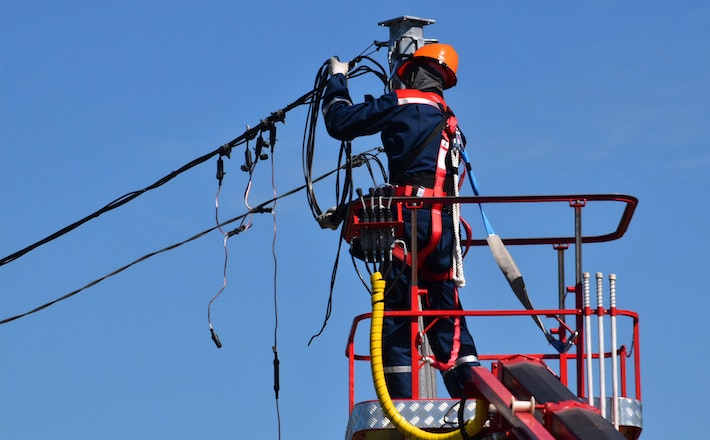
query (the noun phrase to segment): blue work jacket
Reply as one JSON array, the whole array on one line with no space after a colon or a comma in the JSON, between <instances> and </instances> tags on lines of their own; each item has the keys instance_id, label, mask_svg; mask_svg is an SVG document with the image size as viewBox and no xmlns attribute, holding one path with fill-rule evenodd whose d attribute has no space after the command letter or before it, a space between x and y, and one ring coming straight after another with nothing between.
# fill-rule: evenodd
<instances>
[{"instance_id":1,"label":"blue work jacket","mask_svg":"<svg viewBox=\"0 0 710 440\"><path fill-rule=\"evenodd\" d=\"M325 124L329 134L335 139L349 141L359 136L371 135L380 132L383 147L388 157L389 174L391 179L402 176L397 183L410 183L407 177L433 175L436 170L436 161L441 141L441 135L429 137L442 121L445 107L414 103L403 103L394 91L375 99L366 99L364 103L353 104L348 91L346 77L341 74L335 74L328 81L323 100L323 109ZM406 164L409 155L421 145L427 138L431 139L428 144L403 171L402 167Z\"/></svg>"}]
</instances>

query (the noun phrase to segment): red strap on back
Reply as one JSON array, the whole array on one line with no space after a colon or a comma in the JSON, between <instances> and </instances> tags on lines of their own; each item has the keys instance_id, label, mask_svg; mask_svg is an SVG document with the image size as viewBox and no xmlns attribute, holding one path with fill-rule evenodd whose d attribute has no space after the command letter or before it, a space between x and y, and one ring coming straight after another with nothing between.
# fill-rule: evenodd
<instances>
[{"instance_id":1,"label":"red strap on back","mask_svg":"<svg viewBox=\"0 0 710 440\"><path fill-rule=\"evenodd\" d=\"M437 159L433 192L434 197L445 196L445 185L448 172L447 160L451 136L457 127L457 121L453 114L448 119L447 124L442 131L440 146ZM413 89L397 89L398 105L421 104L437 107L443 112L449 109L442 96L433 92L424 92ZM420 250L417 270L421 271L427 257L436 247L441 239L442 231L442 215L443 204L437 203L431 205L430 237L426 246ZM450 273L445 274L429 274L438 277L451 277ZM404 259L402 250L394 253L401 255L397 258ZM411 259L406 263L411 265Z\"/></svg>"},{"instance_id":2,"label":"red strap on back","mask_svg":"<svg viewBox=\"0 0 710 440\"><path fill-rule=\"evenodd\" d=\"M442 96L433 92L425 92L414 89L398 89L394 92L397 94L399 105L414 104L423 104L436 106L441 108L442 112L448 108Z\"/></svg>"}]
</instances>

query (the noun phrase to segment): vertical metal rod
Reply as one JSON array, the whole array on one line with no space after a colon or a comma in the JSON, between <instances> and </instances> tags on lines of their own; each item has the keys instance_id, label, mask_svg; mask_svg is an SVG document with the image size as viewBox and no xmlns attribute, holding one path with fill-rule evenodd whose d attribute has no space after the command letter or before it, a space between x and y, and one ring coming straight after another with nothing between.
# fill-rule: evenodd
<instances>
[{"instance_id":1,"label":"vertical metal rod","mask_svg":"<svg viewBox=\"0 0 710 440\"><path fill-rule=\"evenodd\" d=\"M619 369L620 377L623 378L620 385L620 393L622 397L628 397L627 380L626 382L627 374L627 351L626 346L622 345L619 350L619 360L620 358Z\"/></svg>"},{"instance_id":2,"label":"vertical metal rod","mask_svg":"<svg viewBox=\"0 0 710 440\"><path fill-rule=\"evenodd\" d=\"M619 400L618 366L617 351L617 322L616 315L616 274L609 274L610 316L610 324L612 352L611 366L612 370L612 421L616 429L619 430L619 410L618 406Z\"/></svg>"},{"instance_id":3,"label":"vertical metal rod","mask_svg":"<svg viewBox=\"0 0 710 440\"><path fill-rule=\"evenodd\" d=\"M565 309L566 305L565 306L566 293L567 291L565 281L565 274L564 253L568 246L567 244L558 244L553 246L556 251L557 249L558 273L558 303L559 309ZM560 318L564 323L566 320L566 315L562 315Z\"/></svg>"},{"instance_id":4,"label":"vertical metal rod","mask_svg":"<svg viewBox=\"0 0 710 440\"><path fill-rule=\"evenodd\" d=\"M598 343L599 347L599 391L600 399L599 408L602 416L606 418L606 403L605 380L605 352L604 329L604 324L603 320L604 316L603 301L603 275L600 271L596 273L597 297L598 334L599 339Z\"/></svg>"},{"instance_id":5,"label":"vertical metal rod","mask_svg":"<svg viewBox=\"0 0 710 440\"><path fill-rule=\"evenodd\" d=\"M424 323L423 316L413 316L411 324L411 346L412 392L412 398L435 398L437 393L436 386L436 372L432 366L425 364L420 368L417 348L416 344L417 340L416 336L420 336L421 350L421 354L425 357L430 356L432 352L429 341L424 331ZM418 282L418 237L417 235L418 225L417 217L418 207L411 208L411 252L412 256L411 281L410 294L411 292L410 307L412 311L422 311L422 291L419 287Z\"/></svg>"},{"instance_id":6,"label":"vertical metal rod","mask_svg":"<svg viewBox=\"0 0 710 440\"><path fill-rule=\"evenodd\" d=\"M586 271L583 275L584 291L584 304L585 326L586 331L585 333L586 355L587 387L588 388L587 395L589 404L593 406L593 388L592 383L593 371L592 348L590 301L590 281L589 283L590 274Z\"/></svg>"},{"instance_id":7,"label":"vertical metal rod","mask_svg":"<svg viewBox=\"0 0 710 440\"><path fill-rule=\"evenodd\" d=\"M567 288L565 282L565 275L564 252L570 246L566 243L552 245L557 252L558 268L558 308L561 310L566 309L566 302ZM567 353L565 352L559 354L559 369L560 379L565 386L568 386ZM561 341L566 341L567 337L566 328L560 324L558 336ZM558 316L562 323L566 323L566 315L562 315Z\"/></svg>"},{"instance_id":8,"label":"vertical metal rod","mask_svg":"<svg viewBox=\"0 0 710 440\"><path fill-rule=\"evenodd\" d=\"M575 304L577 310L582 310L582 218L581 211L585 204L585 200L575 200L570 202L570 206L574 207L575 217L575 295L576 293ZM584 396L585 381L584 380L584 361L583 363L584 350L581 345L578 345L577 354L577 392L578 396ZM580 340L584 340L584 323L582 313L577 313L576 326Z\"/></svg>"},{"instance_id":9,"label":"vertical metal rod","mask_svg":"<svg viewBox=\"0 0 710 440\"><path fill-rule=\"evenodd\" d=\"M411 260L410 277L411 282L410 289L410 310L417 310L419 305L418 266L418 246L417 223L417 208L410 209L411 215L411 228L410 235L411 247L410 251L412 256ZM419 332L419 320L416 316L412 316L410 326L410 356L412 388L412 398L415 399L419 398L419 378L416 340L416 336Z\"/></svg>"}]
</instances>

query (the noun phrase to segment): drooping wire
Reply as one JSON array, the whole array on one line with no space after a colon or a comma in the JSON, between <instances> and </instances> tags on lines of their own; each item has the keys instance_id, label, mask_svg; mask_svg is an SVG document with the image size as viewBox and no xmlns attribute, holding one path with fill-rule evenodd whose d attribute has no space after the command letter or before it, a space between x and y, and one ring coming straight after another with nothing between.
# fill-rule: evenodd
<instances>
[{"instance_id":1,"label":"drooping wire","mask_svg":"<svg viewBox=\"0 0 710 440\"><path fill-rule=\"evenodd\" d=\"M338 176L336 179L336 200L338 200L336 211L343 211L342 216L346 208L353 195L352 174L354 167L358 167L364 164L368 170L373 181L376 180L373 174L370 161L375 161L378 165L381 171L386 175L383 164L376 155L369 152L353 157L351 153L351 142L342 142L339 157L338 168ZM336 254L332 270L329 288L329 292L324 319L320 330L309 339L308 346L318 337L322 334L326 327L332 312L333 297L335 284L342 246L344 239L345 228L343 227L341 230ZM345 176L342 190L340 184L340 169L344 170ZM380 148L374 149L379 152L384 151Z\"/></svg>"},{"instance_id":2,"label":"drooping wire","mask_svg":"<svg viewBox=\"0 0 710 440\"><path fill-rule=\"evenodd\" d=\"M338 245L336 255L331 274L329 293L326 308L324 319L321 327L318 332L311 336L308 343L309 347L313 340L321 335L325 329L332 313L333 295L335 283L337 275L337 270L343 242L342 237L342 231L341 236L338 241Z\"/></svg>"},{"instance_id":3,"label":"drooping wire","mask_svg":"<svg viewBox=\"0 0 710 440\"><path fill-rule=\"evenodd\" d=\"M215 197L215 219L217 227L223 235L224 263L223 268L223 282L221 287L216 294L212 297L208 303L207 312L207 319L212 339L218 348L222 347L221 341L214 329L211 318L211 308L213 303L222 293L225 289L227 285L228 252L227 241L230 235L222 229L219 220L219 195L221 190L223 173L219 171L223 169L223 165L219 165L223 162L221 156L218 160L218 177L219 183L217 193Z\"/></svg>"},{"instance_id":4,"label":"drooping wire","mask_svg":"<svg viewBox=\"0 0 710 440\"><path fill-rule=\"evenodd\" d=\"M278 290L277 286L278 272L278 260L276 251L277 235L278 230L277 225L276 207L277 199L277 193L275 177L275 156L274 152L275 132L272 131L270 144L271 150L271 178L272 192L274 199L270 210L273 218L273 235L271 248L274 266L273 275L273 296L274 318L274 325L273 344L272 348L274 355L273 365L274 369L274 383L275 401L277 420L278 439L281 440L281 420L279 400L280 382L280 374L279 369L280 365L280 361L278 357L278 334L279 324L278 301Z\"/></svg>"},{"instance_id":5,"label":"drooping wire","mask_svg":"<svg viewBox=\"0 0 710 440\"><path fill-rule=\"evenodd\" d=\"M215 217L216 227L223 236L224 261L223 268L223 280L222 285L216 294L212 297L208 303L207 312L207 318L211 337L217 348L221 348L222 344L214 328L211 318L211 308L213 303L223 292L227 287L228 252L227 242L229 238L246 230L251 226L251 214L247 214L242 220L240 226L231 231L225 231L222 226L219 220L219 200L224 174L222 157L220 156L218 160L217 170L218 188L215 198ZM249 218L249 223L247 226L244 221Z\"/></svg>"}]
</instances>

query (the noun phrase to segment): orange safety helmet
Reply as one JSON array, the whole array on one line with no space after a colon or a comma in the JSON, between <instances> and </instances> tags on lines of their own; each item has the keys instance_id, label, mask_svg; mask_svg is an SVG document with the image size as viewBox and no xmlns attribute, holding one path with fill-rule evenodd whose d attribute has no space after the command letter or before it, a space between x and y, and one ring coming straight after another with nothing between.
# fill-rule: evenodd
<instances>
[{"instance_id":1,"label":"orange safety helmet","mask_svg":"<svg viewBox=\"0 0 710 440\"><path fill-rule=\"evenodd\" d=\"M456 73L458 66L458 55L452 46L446 44L434 43L425 45L415 51L411 58L406 61L397 69L396 73L399 78L403 80L409 70L418 63L426 62L438 69L444 81L444 90L456 85L457 81Z\"/></svg>"}]
</instances>

